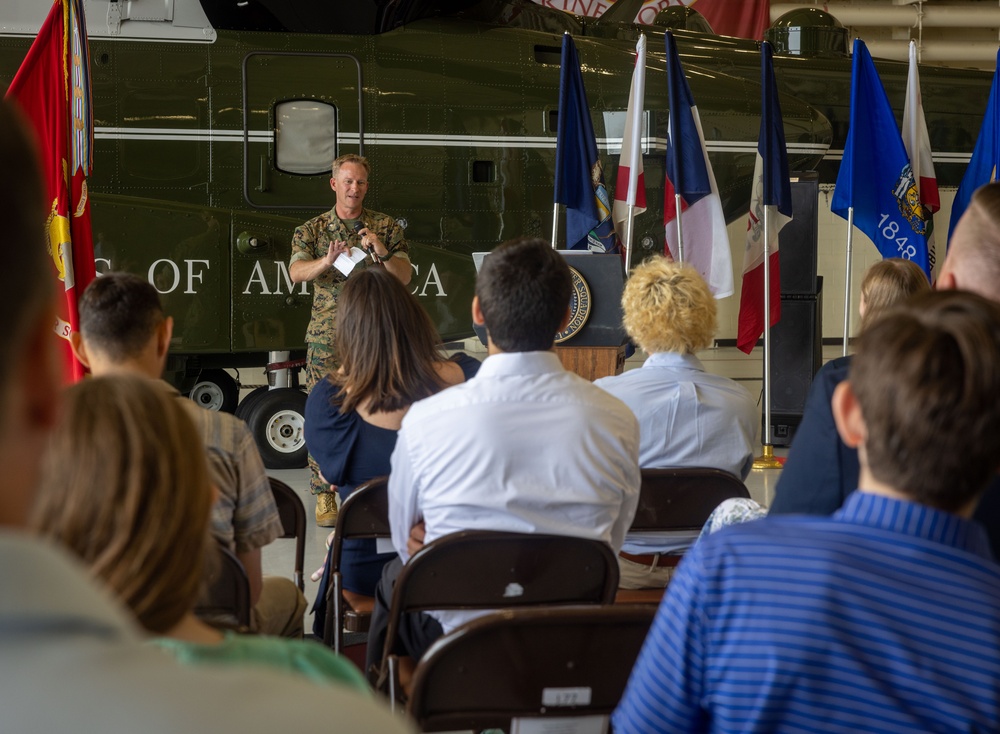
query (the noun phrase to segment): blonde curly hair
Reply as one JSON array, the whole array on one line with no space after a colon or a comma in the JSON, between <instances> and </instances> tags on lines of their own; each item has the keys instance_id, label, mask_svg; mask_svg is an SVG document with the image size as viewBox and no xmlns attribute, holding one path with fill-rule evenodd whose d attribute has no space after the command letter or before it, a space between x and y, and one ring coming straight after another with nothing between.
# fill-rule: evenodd
<instances>
[{"instance_id":1,"label":"blonde curly hair","mask_svg":"<svg viewBox=\"0 0 1000 734\"><path fill-rule=\"evenodd\" d=\"M626 284L622 297L623 321L626 331L636 344L648 354L662 352L693 353L711 346L717 326L717 318L715 301L705 281L694 268L658 256L649 259L634 269Z\"/></svg>"}]
</instances>

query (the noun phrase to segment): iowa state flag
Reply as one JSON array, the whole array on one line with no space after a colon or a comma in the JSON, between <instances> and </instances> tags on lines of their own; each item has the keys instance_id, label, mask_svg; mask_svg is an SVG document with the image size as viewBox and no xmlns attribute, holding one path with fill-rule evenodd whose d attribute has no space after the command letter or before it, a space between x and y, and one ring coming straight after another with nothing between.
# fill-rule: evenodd
<instances>
[{"instance_id":1,"label":"iowa state flag","mask_svg":"<svg viewBox=\"0 0 1000 734\"><path fill-rule=\"evenodd\" d=\"M776 324L780 318L780 278L778 233L792 217L792 205L784 131L778 95L773 70L771 45L764 41L761 50L761 83L762 91L761 118L744 260L744 272L739 313L737 347L749 355L764 330L764 277L765 235L767 239L769 254L768 261L770 326ZM764 227L766 209L767 233Z\"/></svg>"},{"instance_id":2,"label":"iowa state flag","mask_svg":"<svg viewBox=\"0 0 1000 734\"><path fill-rule=\"evenodd\" d=\"M63 286L66 296L59 309L55 332L63 338L69 373L75 381L83 375L83 368L72 355L68 340L70 333L79 329L77 299L95 275L86 178L90 171L93 126L91 106L88 49L82 0L56 0L5 95L19 104L38 137L43 176L49 203L47 226L49 248L54 274Z\"/></svg>"},{"instance_id":3,"label":"iowa state flag","mask_svg":"<svg viewBox=\"0 0 1000 734\"><path fill-rule=\"evenodd\" d=\"M930 272L926 240L927 221L907 154L891 108L867 48L861 40L855 40L852 73L850 127L831 205L832 212L846 219L850 207L854 207L854 224L872 240L884 258L896 257L911 260L918 264L930 278Z\"/></svg>"},{"instance_id":4,"label":"iowa state flag","mask_svg":"<svg viewBox=\"0 0 1000 734\"><path fill-rule=\"evenodd\" d=\"M969 164L958 189L953 203L949 229L949 236L954 232L956 224L967 207L975 190L985 184L998 180L998 167L1000 167L1000 51L998 51L996 68L981 129Z\"/></svg>"},{"instance_id":5,"label":"iowa state flag","mask_svg":"<svg viewBox=\"0 0 1000 734\"><path fill-rule=\"evenodd\" d=\"M646 55L646 37L641 33L636 48L636 59L630 91L621 151L618 166L613 209L613 217L619 236L624 238L628 230L629 206L633 206L633 215L637 216L646 210L646 199L642 155L642 124L644 101Z\"/></svg>"},{"instance_id":6,"label":"iowa state flag","mask_svg":"<svg viewBox=\"0 0 1000 734\"><path fill-rule=\"evenodd\" d=\"M726 223L718 190L708 157L699 115L681 66L672 32L665 33L669 86L669 125L664 193L665 254L692 266L703 276L716 298L726 298L734 292L731 254ZM677 211L675 194L681 194L680 211ZM679 217L681 225L681 236L678 242L677 221Z\"/></svg>"},{"instance_id":7,"label":"iowa state flag","mask_svg":"<svg viewBox=\"0 0 1000 734\"><path fill-rule=\"evenodd\" d=\"M567 32L563 37L560 82L556 159L555 202L566 206L566 249L588 249L599 252L617 251L614 227L611 217L611 202L604 183L602 164L599 157L576 48L571 36Z\"/></svg>"},{"instance_id":8,"label":"iowa state flag","mask_svg":"<svg viewBox=\"0 0 1000 734\"><path fill-rule=\"evenodd\" d=\"M941 265L936 253L934 233L933 214L940 209L940 199L927 128L922 103L915 41L910 40L909 49L909 71L903 117L902 134L904 146L908 155L926 223L926 238L931 278L932 283L936 281Z\"/></svg>"}]
</instances>

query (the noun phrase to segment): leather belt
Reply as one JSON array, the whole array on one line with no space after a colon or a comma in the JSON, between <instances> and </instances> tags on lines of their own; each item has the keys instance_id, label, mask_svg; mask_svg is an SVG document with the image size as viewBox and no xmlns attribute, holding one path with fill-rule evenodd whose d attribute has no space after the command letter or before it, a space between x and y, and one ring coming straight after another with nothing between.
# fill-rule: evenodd
<instances>
[{"instance_id":1,"label":"leather belt","mask_svg":"<svg viewBox=\"0 0 1000 734\"><path fill-rule=\"evenodd\" d=\"M673 567L677 566L683 556L679 555L655 554L632 554L620 551L618 556L630 561L647 566L666 567Z\"/></svg>"}]
</instances>

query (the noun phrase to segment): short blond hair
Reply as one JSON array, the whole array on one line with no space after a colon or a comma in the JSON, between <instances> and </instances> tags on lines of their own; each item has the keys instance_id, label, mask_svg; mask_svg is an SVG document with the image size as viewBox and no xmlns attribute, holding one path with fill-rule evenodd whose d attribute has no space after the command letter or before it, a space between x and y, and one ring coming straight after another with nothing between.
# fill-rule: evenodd
<instances>
[{"instance_id":1,"label":"short blond hair","mask_svg":"<svg viewBox=\"0 0 1000 734\"><path fill-rule=\"evenodd\" d=\"M332 178L336 178L342 165L350 163L363 167L365 171L366 175L370 177L370 167L366 158L356 154L345 154L334 160L331 165L331 170Z\"/></svg>"},{"instance_id":2,"label":"short blond hair","mask_svg":"<svg viewBox=\"0 0 1000 734\"><path fill-rule=\"evenodd\" d=\"M627 333L642 350L649 354L661 352L693 353L711 346L717 326L716 304L707 284L697 271L691 267L657 256L647 260L634 269L625 286L622 298L623 322Z\"/></svg>"},{"instance_id":3,"label":"short blond hair","mask_svg":"<svg viewBox=\"0 0 1000 734\"><path fill-rule=\"evenodd\" d=\"M865 310L861 320L861 330L863 331L892 307L918 294L930 291L930 284L924 271L912 261L898 258L889 258L877 262L868 269L861 283L861 296L865 305Z\"/></svg>"},{"instance_id":4,"label":"short blond hair","mask_svg":"<svg viewBox=\"0 0 1000 734\"><path fill-rule=\"evenodd\" d=\"M80 558L96 578L129 607L144 629L160 635L174 627L194 606L201 587L206 549L213 542L208 529L213 498L206 455L193 423L176 397L157 388L151 379L127 376L86 379L67 390L63 418L52 436L30 525L36 532L59 542Z\"/></svg>"}]
</instances>

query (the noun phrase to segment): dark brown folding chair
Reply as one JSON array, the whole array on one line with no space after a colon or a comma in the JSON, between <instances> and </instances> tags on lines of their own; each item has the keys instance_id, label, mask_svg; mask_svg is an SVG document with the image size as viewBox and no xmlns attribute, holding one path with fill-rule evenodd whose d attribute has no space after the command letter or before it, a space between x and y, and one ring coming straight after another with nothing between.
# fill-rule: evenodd
<instances>
[{"instance_id":1,"label":"dark brown folding chair","mask_svg":"<svg viewBox=\"0 0 1000 734\"><path fill-rule=\"evenodd\" d=\"M300 497L292 488L282 481L272 477L268 477L271 489L284 532L280 538L295 539L296 544L293 574L293 578L300 591L304 591L304 563L307 522L304 506Z\"/></svg>"},{"instance_id":2,"label":"dark brown folding chair","mask_svg":"<svg viewBox=\"0 0 1000 734\"><path fill-rule=\"evenodd\" d=\"M749 492L741 480L725 471L709 468L669 468L665 469L642 469L640 494L637 509L629 531L698 530L704 525L712 511L724 500L732 498L750 498Z\"/></svg>"},{"instance_id":3,"label":"dark brown folding chair","mask_svg":"<svg viewBox=\"0 0 1000 734\"><path fill-rule=\"evenodd\" d=\"M343 581L340 569L343 541L349 538L359 539L368 538L390 538L391 534L388 518L388 477L379 477L359 486L341 506L338 515L330 557L331 563L330 581L327 590L326 616L324 622L324 642L338 653L342 652L345 625L349 631L367 632L370 622L371 612L351 609L342 596Z\"/></svg>"},{"instance_id":4,"label":"dark brown folding chair","mask_svg":"<svg viewBox=\"0 0 1000 734\"><path fill-rule=\"evenodd\" d=\"M655 609L647 606L618 605L598 607L567 607L502 611L470 622L436 641L417 665L407 710L423 732L495 729L510 731L513 718L609 716L622 696L631 671L655 614Z\"/></svg>"},{"instance_id":5,"label":"dark brown folding chair","mask_svg":"<svg viewBox=\"0 0 1000 734\"><path fill-rule=\"evenodd\" d=\"M250 586L247 574L240 561L234 553L217 542L216 547L218 560L212 568L208 582L195 609L195 614L205 622L217 626L249 629L251 624L251 605Z\"/></svg>"},{"instance_id":6,"label":"dark brown folding chair","mask_svg":"<svg viewBox=\"0 0 1000 734\"><path fill-rule=\"evenodd\" d=\"M748 490L739 478L722 470L711 468L668 468L664 469L642 469L639 501L629 532L654 531L697 531L701 529L714 509L726 499L737 498L749 498ZM619 590L616 598L619 602L657 604L662 598L664 589Z\"/></svg>"},{"instance_id":7,"label":"dark brown folding chair","mask_svg":"<svg viewBox=\"0 0 1000 734\"><path fill-rule=\"evenodd\" d=\"M543 605L608 604L613 600L618 581L618 566L613 552L607 544L597 540L565 536L483 531L464 531L439 538L425 546L408 560L395 583L387 627L378 687L389 693L391 702L402 700L399 684L399 658L393 653L402 614L432 610L491 610Z\"/></svg>"}]
</instances>

